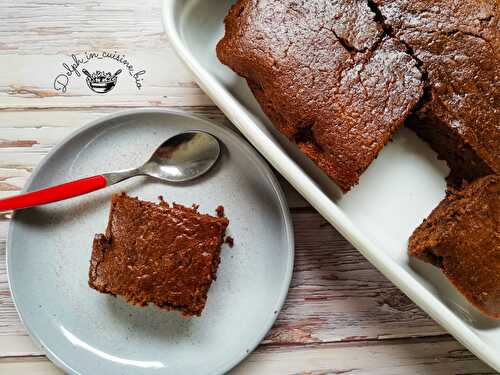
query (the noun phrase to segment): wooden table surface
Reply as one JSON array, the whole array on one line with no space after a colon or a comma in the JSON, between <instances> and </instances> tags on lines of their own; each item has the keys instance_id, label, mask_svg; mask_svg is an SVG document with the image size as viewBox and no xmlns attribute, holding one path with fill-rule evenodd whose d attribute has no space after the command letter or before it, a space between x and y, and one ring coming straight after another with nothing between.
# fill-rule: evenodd
<instances>
[{"instance_id":1,"label":"wooden table surface","mask_svg":"<svg viewBox=\"0 0 500 375\"><path fill-rule=\"evenodd\" d=\"M161 0L146 0L139 2L123 0L3 0L0 7L0 197L6 197L19 191L35 166L61 139L90 121L124 108L149 106L158 107L171 107L207 116L216 121L227 124L227 120L193 81L192 77L175 56L163 31L161 20ZM257 350L231 373L238 374L489 374L496 373L480 361L436 324L372 266L283 180L294 222L296 242L296 259L292 285L285 305L274 326ZM5 266L5 252L9 215L4 213L0 218L0 374L56 374L60 373L32 343L19 319L10 297ZM120 85L105 95L90 92L83 77L72 77L65 93L54 89L54 78L63 71L62 62L71 62L71 54L81 55L90 51L96 52L111 51L124 55L136 66L145 70L140 91L134 84Z\"/></svg>"}]
</instances>

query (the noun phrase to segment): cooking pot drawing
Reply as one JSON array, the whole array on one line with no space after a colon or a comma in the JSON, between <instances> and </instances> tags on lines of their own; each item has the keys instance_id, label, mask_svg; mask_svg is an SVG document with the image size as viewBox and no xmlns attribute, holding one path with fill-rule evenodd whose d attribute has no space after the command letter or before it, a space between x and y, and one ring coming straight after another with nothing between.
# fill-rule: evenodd
<instances>
[{"instance_id":1,"label":"cooking pot drawing","mask_svg":"<svg viewBox=\"0 0 500 375\"><path fill-rule=\"evenodd\" d=\"M112 90L116 86L118 75L123 71L119 68L113 75L109 72L100 71L96 71L91 74L86 69L82 69L82 72L87 76L86 81L89 88L93 91L101 94L106 93Z\"/></svg>"}]
</instances>

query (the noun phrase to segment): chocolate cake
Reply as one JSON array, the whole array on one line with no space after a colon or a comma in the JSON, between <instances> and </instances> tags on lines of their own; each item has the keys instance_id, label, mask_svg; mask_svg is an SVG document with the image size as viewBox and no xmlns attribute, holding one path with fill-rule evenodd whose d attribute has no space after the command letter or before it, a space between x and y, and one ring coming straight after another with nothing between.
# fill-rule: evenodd
<instances>
[{"instance_id":1,"label":"chocolate cake","mask_svg":"<svg viewBox=\"0 0 500 375\"><path fill-rule=\"evenodd\" d=\"M293 141L346 192L357 182L359 177L404 120L448 162L452 171L448 182L460 185L462 179L472 180L483 175L500 173L499 39L497 35L499 6L496 0L433 1L387 0L286 1L272 0L239 0L230 10L225 20L225 36L216 46L219 60L245 78L264 111L276 127Z\"/></svg>"},{"instance_id":2,"label":"chocolate cake","mask_svg":"<svg viewBox=\"0 0 500 375\"><path fill-rule=\"evenodd\" d=\"M493 175L478 179L463 189L450 194L434 209L430 215L413 233L409 242L409 254L440 268L447 277L470 302L487 315L493 318L500 319L500 176Z\"/></svg>"},{"instance_id":3,"label":"chocolate cake","mask_svg":"<svg viewBox=\"0 0 500 375\"><path fill-rule=\"evenodd\" d=\"M425 93L414 116L408 120L409 125L424 139L428 141L432 147L452 167L449 182L456 185L461 183L462 179L471 180L484 175L500 173L500 44L498 36L500 3L496 0L464 0L459 2L450 0L431 1L425 0L372 0L372 7L387 34L407 45L409 53L418 61L425 78Z\"/></svg>"},{"instance_id":4,"label":"chocolate cake","mask_svg":"<svg viewBox=\"0 0 500 375\"><path fill-rule=\"evenodd\" d=\"M291 140L346 192L357 183L360 175L369 165L414 108L422 93L421 73L414 58L407 53L404 45L385 34L366 1L342 1L240 0L230 10L225 19L226 36L217 44L217 54L220 60L246 79L262 108L277 128Z\"/></svg>"},{"instance_id":5,"label":"chocolate cake","mask_svg":"<svg viewBox=\"0 0 500 375\"><path fill-rule=\"evenodd\" d=\"M196 207L190 208L174 203L171 207L164 200L158 204L142 201L122 193L113 196L106 234L97 234L94 240L89 273L89 286L101 292L122 296L130 303L141 306L152 303L161 308L178 310L187 316L200 315L205 305L209 288L215 278L220 258L219 253L229 221L224 217L216 217L198 213Z\"/></svg>"}]
</instances>

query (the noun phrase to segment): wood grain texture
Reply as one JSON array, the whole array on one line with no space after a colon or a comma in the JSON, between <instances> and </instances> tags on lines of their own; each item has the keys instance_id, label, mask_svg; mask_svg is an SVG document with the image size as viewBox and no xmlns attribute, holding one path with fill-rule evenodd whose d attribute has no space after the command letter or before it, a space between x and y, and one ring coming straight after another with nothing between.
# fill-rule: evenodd
<instances>
[{"instance_id":1,"label":"wood grain texture","mask_svg":"<svg viewBox=\"0 0 500 375\"><path fill-rule=\"evenodd\" d=\"M147 106L183 109L229 126L228 121L196 84L188 71L174 54L163 31L161 21L161 0L134 2L127 0L19 0L0 2L0 128L0 198L18 193L40 160L62 139L85 124L120 109ZM308 203L284 180L280 179L292 211L296 238L296 260L292 285L285 305L276 323L259 348L232 373L237 374L437 374L489 374L494 373L447 334L377 271L344 239L312 209ZM10 213L0 213L0 374L61 374L31 341L17 315L9 292L5 264L5 250ZM62 63L70 60L72 54L105 50L125 54L129 60L146 71L141 91L121 77L116 89L103 96L92 93L81 76L71 80L66 94L54 89L54 77L63 70Z\"/></svg>"},{"instance_id":2,"label":"wood grain texture","mask_svg":"<svg viewBox=\"0 0 500 375\"><path fill-rule=\"evenodd\" d=\"M332 227L317 212L293 212L296 244L296 255L293 280L285 306L276 323L265 341L275 344L304 343L369 340L430 335L441 335L446 333L372 266Z\"/></svg>"},{"instance_id":3,"label":"wood grain texture","mask_svg":"<svg viewBox=\"0 0 500 375\"><path fill-rule=\"evenodd\" d=\"M294 375L337 375L342 374L365 375L413 375L417 374L428 375L491 375L496 374L485 365L479 362L467 351L453 340L445 339L393 340L388 343L372 342L354 343L336 343L323 345L291 346L261 346L229 374L234 375L279 375L283 374ZM6 374L39 375L57 375L63 373L43 357L35 356L22 358L16 357L0 358L0 367Z\"/></svg>"},{"instance_id":4,"label":"wood grain texture","mask_svg":"<svg viewBox=\"0 0 500 375\"><path fill-rule=\"evenodd\" d=\"M45 108L64 107L68 108L109 106L126 107L151 106L193 106L212 105L211 101L198 87L187 70L171 50L161 23L161 0L150 0L132 4L126 0L100 1L52 0L30 1L0 2L0 67L17 67L0 74L0 109L23 108ZM64 70L62 64L71 61L71 54L110 51L123 55L135 65L146 71L143 87L139 92L135 86L118 82L119 88L108 93L105 98L94 94L87 88L84 77L71 79L67 92L63 94L54 89L53 79Z\"/></svg>"},{"instance_id":5,"label":"wood grain texture","mask_svg":"<svg viewBox=\"0 0 500 375\"><path fill-rule=\"evenodd\" d=\"M251 374L268 375L282 374L311 375L365 374L376 375L442 375L455 374L466 375L492 374L496 373L483 364L478 364L473 356L457 343L446 338L440 339L392 340L388 343L376 342L340 343L322 345L271 347L262 346L231 373L235 375Z\"/></svg>"},{"instance_id":6,"label":"wood grain texture","mask_svg":"<svg viewBox=\"0 0 500 375\"><path fill-rule=\"evenodd\" d=\"M71 0L18 0L16 1L1 1L0 6L0 13L2 20L0 24L0 32L3 36L1 40L0 49L3 53L9 53L19 55L29 54L44 55L51 54L58 55L70 52L79 52L99 48L108 48L120 50L128 50L133 49L150 51L168 43L163 31L161 22L161 1L155 0L146 0L139 2L131 2L127 0L93 0L89 1Z\"/></svg>"},{"instance_id":7,"label":"wood grain texture","mask_svg":"<svg viewBox=\"0 0 500 375\"><path fill-rule=\"evenodd\" d=\"M11 375L61 375L65 373L57 368L44 357L11 357L9 358L0 359L0 369L3 373Z\"/></svg>"}]
</instances>

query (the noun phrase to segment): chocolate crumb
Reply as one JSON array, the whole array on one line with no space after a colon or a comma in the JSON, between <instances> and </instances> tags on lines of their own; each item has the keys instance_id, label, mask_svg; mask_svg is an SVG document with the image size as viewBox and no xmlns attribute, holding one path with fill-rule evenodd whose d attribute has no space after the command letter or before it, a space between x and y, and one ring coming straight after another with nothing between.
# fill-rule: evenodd
<instances>
[{"instance_id":1,"label":"chocolate crumb","mask_svg":"<svg viewBox=\"0 0 500 375\"><path fill-rule=\"evenodd\" d=\"M224 211L224 207L221 205L219 205L216 209L217 216L221 218L225 216Z\"/></svg>"},{"instance_id":2,"label":"chocolate crumb","mask_svg":"<svg viewBox=\"0 0 500 375\"><path fill-rule=\"evenodd\" d=\"M228 244L231 249L234 245L234 239L230 236L226 236L225 240L223 241Z\"/></svg>"},{"instance_id":3,"label":"chocolate crumb","mask_svg":"<svg viewBox=\"0 0 500 375\"><path fill-rule=\"evenodd\" d=\"M164 197L161 195L159 195L158 198L160 202L159 203L160 206L163 207L169 207L169 205L167 201L165 201Z\"/></svg>"}]
</instances>

